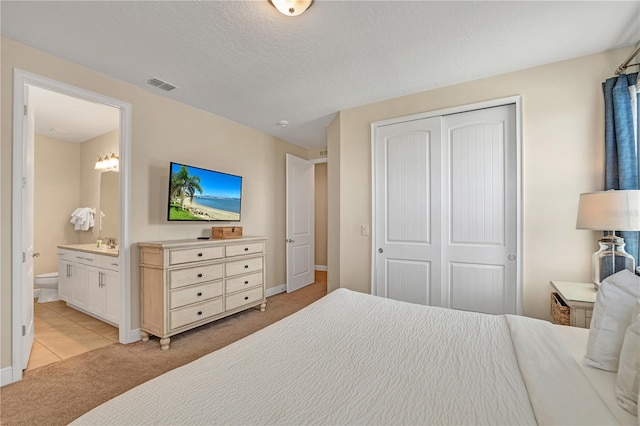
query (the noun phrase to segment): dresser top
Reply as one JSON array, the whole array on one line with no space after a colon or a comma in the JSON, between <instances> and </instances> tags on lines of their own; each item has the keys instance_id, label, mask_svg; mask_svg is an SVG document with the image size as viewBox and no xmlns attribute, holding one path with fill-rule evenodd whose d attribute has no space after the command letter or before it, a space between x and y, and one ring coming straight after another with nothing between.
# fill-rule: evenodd
<instances>
[{"instance_id":1,"label":"dresser top","mask_svg":"<svg viewBox=\"0 0 640 426\"><path fill-rule=\"evenodd\" d=\"M212 239L201 239L195 238L189 239L156 241L144 242L139 242L138 245L142 247L148 246L149 247L176 248L181 247L185 248L192 247L202 247L216 245L239 244L250 242L266 241L269 238L262 236L244 236L240 238Z\"/></svg>"}]
</instances>

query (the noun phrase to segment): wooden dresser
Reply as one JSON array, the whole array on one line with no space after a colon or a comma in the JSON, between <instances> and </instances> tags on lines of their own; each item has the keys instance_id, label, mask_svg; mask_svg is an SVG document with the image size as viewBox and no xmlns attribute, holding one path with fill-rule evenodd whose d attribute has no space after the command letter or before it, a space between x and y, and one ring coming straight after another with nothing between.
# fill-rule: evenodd
<instances>
[{"instance_id":1,"label":"wooden dresser","mask_svg":"<svg viewBox=\"0 0 640 426\"><path fill-rule=\"evenodd\" d=\"M239 239L206 240L176 240L139 243L141 259L141 319L142 341L149 341L149 335L159 336L161 350L168 350L171 336L258 305L263 312L266 306L265 289L265 249L266 237L244 237Z\"/></svg>"}]
</instances>

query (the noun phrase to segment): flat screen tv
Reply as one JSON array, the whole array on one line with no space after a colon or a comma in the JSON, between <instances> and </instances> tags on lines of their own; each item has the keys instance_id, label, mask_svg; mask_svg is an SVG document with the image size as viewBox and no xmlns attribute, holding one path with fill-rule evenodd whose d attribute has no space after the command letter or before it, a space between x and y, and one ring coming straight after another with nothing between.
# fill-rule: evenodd
<instances>
[{"instance_id":1,"label":"flat screen tv","mask_svg":"<svg viewBox=\"0 0 640 426\"><path fill-rule=\"evenodd\" d=\"M168 221L240 221L241 211L242 177L225 173L191 166L178 163L170 162L169 195L167 214Z\"/></svg>"}]
</instances>

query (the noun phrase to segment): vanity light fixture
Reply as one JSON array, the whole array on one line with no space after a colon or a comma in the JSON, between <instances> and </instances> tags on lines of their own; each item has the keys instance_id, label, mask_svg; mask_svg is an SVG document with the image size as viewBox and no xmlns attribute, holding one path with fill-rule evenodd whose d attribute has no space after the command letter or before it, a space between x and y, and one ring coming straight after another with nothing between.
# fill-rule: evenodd
<instances>
[{"instance_id":1,"label":"vanity light fixture","mask_svg":"<svg viewBox=\"0 0 640 426\"><path fill-rule=\"evenodd\" d=\"M100 158L99 156L94 168L100 172L105 171L119 171L119 157L116 153L112 153Z\"/></svg>"},{"instance_id":2,"label":"vanity light fixture","mask_svg":"<svg viewBox=\"0 0 640 426\"><path fill-rule=\"evenodd\" d=\"M286 16L297 16L305 12L312 4L314 0L269 0L269 4L270 3L281 13Z\"/></svg>"}]
</instances>

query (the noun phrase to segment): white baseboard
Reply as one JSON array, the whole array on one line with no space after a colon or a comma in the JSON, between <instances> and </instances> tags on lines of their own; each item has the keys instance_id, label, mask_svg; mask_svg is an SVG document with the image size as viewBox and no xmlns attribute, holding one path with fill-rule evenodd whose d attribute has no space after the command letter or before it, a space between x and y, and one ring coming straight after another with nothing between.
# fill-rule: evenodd
<instances>
[{"instance_id":1,"label":"white baseboard","mask_svg":"<svg viewBox=\"0 0 640 426\"><path fill-rule=\"evenodd\" d=\"M328 271L328 267L325 265L315 265L315 270L318 271Z\"/></svg>"},{"instance_id":2,"label":"white baseboard","mask_svg":"<svg viewBox=\"0 0 640 426\"><path fill-rule=\"evenodd\" d=\"M286 285L284 284L279 286L268 288L265 293L266 297L270 297L280 293L282 293L286 291Z\"/></svg>"},{"instance_id":3,"label":"white baseboard","mask_svg":"<svg viewBox=\"0 0 640 426\"><path fill-rule=\"evenodd\" d=\"M10 366L4 368L0 370L0 387L3 386L13 383L13 368Z\"/></svg>"}]
</instances>

